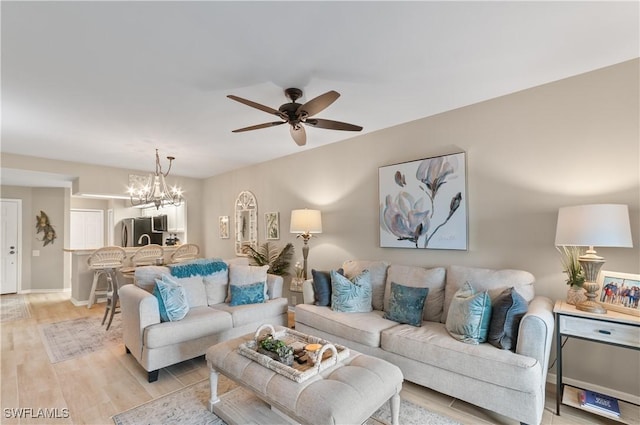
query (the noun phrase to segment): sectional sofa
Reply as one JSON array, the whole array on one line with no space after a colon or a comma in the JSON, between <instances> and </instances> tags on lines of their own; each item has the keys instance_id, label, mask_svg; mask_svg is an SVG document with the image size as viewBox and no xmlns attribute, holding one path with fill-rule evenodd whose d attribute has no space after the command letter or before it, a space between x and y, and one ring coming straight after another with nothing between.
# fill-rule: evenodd
<instances>
[{"instance_id":1,"label":"sectional sofa","mask_svg":"<svg viewBox=\"0 0 640 425\"><path fill-rule=\"evenodd\" d=\"M304 304L296 305L295 326L297 331L318 336L386 360L398 366L407 380L528 424L540 424L545 400L545 384L554 325L551 300L534 294L534 277L529 272L514 270L495 270L457 266L426 268L389 264L379 261L348 261L343 264L345 277L352 278L365 270L369 271L372 289L372 312L336 312L329 306L316 305L313 280L305 281L303 287ZM448 311L456 294L468 282L479 292L486 292L493 301L505 289L511 287L525 300L526 313L520 320L511 349L501 349L488 343L469 344L454 338L447 330ZM385 310L390 309L391 282L412 287L429 287L420 326L399 323L385 318Z\"/></svg>"},{"instance_id":2,"label":"sectional sofa","mask_svg":"<svg viewBox=\"0 0 640 425\"><path fill-rule=\"evenodd\" d=\"M175 274L178 267L188 267L190 263L182 263L174 268L151 266L136 268L136 284L124 285L119 292L123 324L123 337L127 352L131 354L148 373L148 382L158 380L158 372L161 368L204 355L209 347L219 342L254 332L261 325L267 323L275 325L288 326L288 300L282 297L283 278L278 276L267 274L265 268L249 266L245 259L238 261L212 261L219 266L213 274L206 260L196 260L196 264L206 263L204 270L197 270L185 278L184 274L176 279L184 289L188 306L187 315L178 320L162 321L158 297L152 293L158 279ZM232 306L229 292L230 283L254 284L256 280L266 280L266 301Z\"/></svg>"}]
</instances>

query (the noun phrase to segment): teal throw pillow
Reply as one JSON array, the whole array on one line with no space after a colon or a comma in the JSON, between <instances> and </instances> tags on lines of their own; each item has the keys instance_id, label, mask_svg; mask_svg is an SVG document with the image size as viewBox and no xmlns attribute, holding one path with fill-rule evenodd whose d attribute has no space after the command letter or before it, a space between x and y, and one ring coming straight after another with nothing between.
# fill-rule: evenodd
<instances>
[{"instance_id":1,"label":"teal throw pillow","mask_svg":"<svg viewBox=\"0 0 640 425\"><path fill-rule=\"evenodd\" d=\"M161 321L177 321L183 319L189 311L189 306L186 293L182 285L181 285L171 277L167 275L163 275L162 279L156 279L156 286L154 289L154 295L158 298L158 302L160 311Z\"/></svg>"},{"instance_id":2,"label":"teal throw pillow","mask_svg":"<svg viewBox=\"0 0 640 425\"><path fill-rule=\"evenodd\" d=\"M248 304L265 303L264 290L265 282L256 282L256 283L245 285L230 285L230 291L231 295L230 306L244 305Z\"/></svg>"},{"instance_id":3,"label":"teal throw pillow","mask_svg":"<svg viewBox=\"0 0 640 425\"><path fill-rule=\"evenodd\" d=\"M519 326L522 318L526 313L528 309L528 305L525 299L512 287L506 289L492 301L492 312L488 336L488 342L498 348L515 351Z\"/></svg>"},{"instance_id":4,"label":"teal throw pillow","mask_svg":"<svg viewBox=\"0 0 640 425\"><path fill-rule=\"evenodd\" d=\"M454 295L449 308L445 326L451 336L463 342L471 344L477 344L486 342L490 323L491 313L491 300L487 291L479 293L475 293L470 283L466 282Z\"/></svg>"},{"instance_id":5,"label":"teal throw pillow","mask_svg":"<svg viewBox=\"0 0 640 425\"><path fill-rule=\"evenodd\" d=\"M370 274L368 270L364 271L350 280L333 269L330 273L332 286L331 305L331 310L342 312L368 312L372 311L372 289L370 281Z\"/></svg>"},{"instance_id":6,"label":"teal throw pillow","mask_svg":"<svg viewBox=\"0 0 640 425\"><path fill-rule=\"evenodd\" d=\"M389 309L384 314L384 318L400 323L420 327L422 323L423 313L425 302L430 288L422 287L414 287L406 286L391 282L391 291L389 301Z\"/></svg>"}]
</instances>

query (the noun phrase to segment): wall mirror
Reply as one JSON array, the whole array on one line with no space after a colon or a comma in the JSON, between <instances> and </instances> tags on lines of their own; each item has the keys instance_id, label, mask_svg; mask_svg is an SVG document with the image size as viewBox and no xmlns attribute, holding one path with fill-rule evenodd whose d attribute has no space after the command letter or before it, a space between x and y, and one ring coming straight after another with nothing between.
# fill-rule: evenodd
<instances>
[{"instance_id":1,"label":"wall mirror","mask_svg":"<svg viewBox=\"0 0 640 425\"><path fill-rule=\"evenodd\" d=\"M248 191L241 191L237 198L235 205L235 253L239 256L247 256L242 250L248 245L257 250L257 203L254 195Z\"/></svg>"}]
</instances>

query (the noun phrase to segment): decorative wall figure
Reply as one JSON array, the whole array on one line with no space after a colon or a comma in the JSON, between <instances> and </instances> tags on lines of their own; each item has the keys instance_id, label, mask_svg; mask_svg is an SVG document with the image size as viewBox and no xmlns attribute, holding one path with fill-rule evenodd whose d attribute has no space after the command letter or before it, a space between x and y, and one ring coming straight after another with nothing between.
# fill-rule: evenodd
<instances>
[{"instance_id":1,"label":"decorative wall figure","mask_svg":"<svg viewBox=\"0 0 640 425\"><path fill-rule=\"evenodd\" d=\"M39 215L36 216L36 234L43 233L42 239L38 239L43 242L43 246L47 246L49 244L53 244L55 239L57 238L56 233L46 213L41 210Z\"/></svg>"},{"instance_id":2,"label":"decorative wall figure","mask_svg":"<svg viewBox=\"0 0 640 425\"><path fill-rule=\"evenodd\" d=\"M380 247L390 247L448 249L467 250L466 175L465 153L452 154L387 166L379 167L380 227Z\"/></svg>"}]
</instances>

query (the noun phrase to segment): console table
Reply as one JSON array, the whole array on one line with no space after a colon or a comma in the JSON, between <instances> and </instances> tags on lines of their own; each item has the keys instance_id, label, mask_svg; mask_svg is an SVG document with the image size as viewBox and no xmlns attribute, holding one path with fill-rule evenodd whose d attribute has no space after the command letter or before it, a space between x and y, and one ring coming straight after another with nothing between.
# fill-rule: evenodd
<instances>
[{"instance_id":1,"label":"console table","mask_svg":"<svg viewBox=\"0 0 640 425\"><path fill-rule=\"evenodd\" d=\"M561 340L563 336L581 339L592 342L606 344L634 350L640 350L640 317L609 311L605 314L597 314L581 311L563 301L557 301L554 308L556 320L557 383L556 392L556 415L560 415L560 405L565 404L580 408L578 400L578 393L580 389L563 384L562 363L562 344ZM634 404L619 399L621 415L618 421L628 423L634 423L640 415L640 407ZM597 414L591 410L588 411Z\"/></svg>"}]
</instances>

